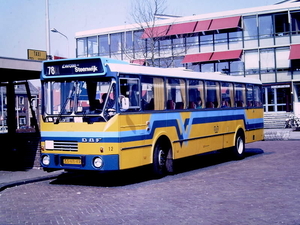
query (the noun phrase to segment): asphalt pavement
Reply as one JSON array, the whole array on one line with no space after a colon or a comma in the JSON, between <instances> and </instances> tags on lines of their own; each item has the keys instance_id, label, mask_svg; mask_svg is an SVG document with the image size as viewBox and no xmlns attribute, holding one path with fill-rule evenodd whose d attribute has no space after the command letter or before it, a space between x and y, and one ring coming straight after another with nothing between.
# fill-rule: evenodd
<instances>
[{"instance_id":1,"label":"asphalt pavement","mask_svg":"<svg viewBox=\"0 0 300 225\"><path fill-rule=\"evenodd\" d=\"M44 171L40 168L35 168L22 171L0 171L0 191L3 191L4 189L20 185L34 182L38 181L54 179L60 175L65 172L61 170L48 173ZM287 141L300 140L300 131L294 131L291 129L265 129L265 133L264 135L265 141Z\"/></svg>"}]
</instances>

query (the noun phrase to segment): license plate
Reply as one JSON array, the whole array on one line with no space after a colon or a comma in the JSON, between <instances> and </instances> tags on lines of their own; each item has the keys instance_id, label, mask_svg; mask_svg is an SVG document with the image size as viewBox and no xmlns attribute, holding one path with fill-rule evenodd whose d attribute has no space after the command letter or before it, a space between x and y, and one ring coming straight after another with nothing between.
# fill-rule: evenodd
<instances>
[{"instance_id":1,"label":"license plate","mask_svg":"<svg viewBox=\"0 0 300 225\"><path fill-rule=\"evenodd\" d=\"M81 159L74 159L67 158L63 159L63 164L67 164L80 165L81 163Z\"/></svg>"}]
</instances>

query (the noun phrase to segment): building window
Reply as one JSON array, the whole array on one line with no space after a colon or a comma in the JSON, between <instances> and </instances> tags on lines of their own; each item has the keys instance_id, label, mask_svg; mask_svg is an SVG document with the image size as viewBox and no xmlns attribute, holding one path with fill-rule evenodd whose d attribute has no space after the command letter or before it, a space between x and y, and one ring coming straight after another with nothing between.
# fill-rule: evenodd
<instances>
[{"instance_id":1,"label":"building window","mask_svg":"<svg viewBox=\"0 0 300 225\"><path fill-rule=\"evenodd\" d=\"M26 119L26 117L19 117L19 125L26 125L27 124Z\"/></svg>"},{"instance_id":2,"label":"building window","mask_svg":"<svg viewBox=\"0 0 300 225\"><path fill-rule=\"evenodd\" d=\"M207 34L209 35L201 35L200 38L200 52L213 52L213 35L211 34Z\"/></svg>"},{"instance_id":3,"label":"building window","mask_svg":"<svg viewBox=\"0 0 300 225\"><path fill-rule=\"evenodd\" d=\"M278 14L274 15L275 27L275 37L276 45L290 44L289 32L290 30L290 25L288 19L288 14L286 13L282 14Z\"/></svg>"},{"instance_id":4,"label":"building window","mask_svg":"<svg viewBox=\"0 0 300 225\"><path fill-rule=\"evenodd\" d=\"M290 30L289 27L288 14L286 13L284 14L278 14L274 15L275 25L275 35L279 36L288 35Z\"/></svg>"},{"instance_id":5,"label":"building window","mask_svg":"<svg viewBox=\"0 0 300 225\"><path fill-rule=\"evenodd\" d=\"M110 56L109 52L109 48L108 35L100 35L99 38L99 55L104 57L108 57Z\"/></svg>"},{"instance_id":6,"label":"building window","mask_svg":"<svg viewBox=\"0 0 300 225\"><path fill-rule=\"evenodd\" d=\"M248 74L257 74L259 71L259 58L258 51L256 50L250 51L246 51L245 50L244 55L245 73Z\"/></svg>"},{"instance_id":7,"label":"building window","mask_svg":"<svg viewBox=\"0 0 300 225\"><path fill-rule=\"evenodd\" d=\"M224 51L228 50L228 33L216 33L214 37L214 45L215 51Z\"/></svg>"},{"instance_id":8,"label":"building window","mask_svg":"<svg viewBox=\"0 0 300 225\"><path fill-rule=\"evenodd\" d=\"M186 53L188 54L199 53L199 38L198 34L192 34L186 37Z\"/></svg>"},{"instance_id":9,"label":"building window","mask_svg":"<svg viewBox=\"0 0 300 225\"><path fill-rule=\"evenodd\" d=\"M179 35L178 38L173 38L172 40L173 56L185 55L186 51L185 46L185 37L184 39L183 35Z\"/></svg>"},{"instance_id":10,"label":"building window","mask_svg":"<svg viewBox=\"0 0 300 225\"><path fill-rule=\"evenodd\" d=\"M87 57L87 38L80 38L78 39L77 40L77 57Z\"/></svg>"},{"instance_id":11,"label":"building window","mask_svg":"<svg viewBox=\"0 0 300 225\"><path fill-rule=\"evenodd\" d=\"M19 98L19 105L25 105L25 98L22 96L17 97Z\"/></svg>"},{"instance_id":12,"label":"building window","mask_svg":"<svg viewBox=\"0 0 300 225\"><path fill-rule=\"evenodd\" d=\"M187 63L187 69L194 70L192 71L200 72L200 64L198 63Z\"/></svg>"},{"instance_id":13,"label":"building window","mask_svg":"<svg viewBox=\"0 0 300 225\"><path fill-rule=\"evenodd\" d=\"M299 43L300 41L300 13L299 11L297 12L292 12L291 15L291 21L292 37L292 43Z\"/></svg>"},{"instance_id":14,"label":"building window","mask_svg":"<svg viewBox=\"0 0 300 225\"><path fill-rule=\"evenodd\" d=\"M159 41L159 45L160 49L159 54L160 57L167 57L172 55L172 52L171 39L167 37L168 38L163 38Z\"/></svg>"},{"instance_id":15,"label":"building window","mask_svg":"<svg viewBox=\"0 0 300 225\"><path fill-rule=\"evenodd\" d=\"M275 66L275 60L274 53L274 49L262 49L260 52L260 72L263 73L267 73L274 72Z\"/></svg>"},{"instance_id":16,"label":"building window","mask_svg":"<svg viewBox=\"0 0 300 225\"><path fill-rule=\"evenodd\" d=\"M238 31L234 32L229 32L229 49L231 50L242 49L243 45L242 44L242 31Z\"/></svg>"},{"instance_id":17,"label":"building window","mask_svg":"<svg viewBox=\"0 0 300 225\"><path fill-rule=\"evenodd\" d=\"M202 63L201 66L201 72L214 72L214 63Z\"/></svg>"},{"instance_id":18,"label":"building window","mask_svg":"<svg viewBox=\"0 0 300 225\"><path fill-rule=\"evenodd\" d=\"M262 15L264 16L259 16L259 40L260 46L267 46L274 45L274 41L273 37L274 33L273 19L272 15Z\"/></svg>"},{"instance_id":19,"label":"building window","mask_svg":"<svg viewBox=\"0 0 300 225\"><path fill-rule=\"evenodd\" d=\"M133 39L132 32L130 31L125 33L125 41L124 39L125 44L125 48L123 50L123 58L127 60L129 60L133 59Z\"/></svg>"},{"instance_id":20,"label":"building window","mask_svg":"<svg viewBox=\"0 0 300 225\"><path fill-rule=\"evenodd\" d=\"M178 57L174 57L173 60L173 67L178 68L178 67L182 67L184 65L180 62L182 62L184 57L182 56L176 56Z\"/></svg>"},{"instance_id":21,"label":"building window","mask_svg":"<svg viewBox=\"0 0 300 225\"><path fill-rule=\"evenodd\" d=\"M228 63L230 63L229 65L230 71L230 75L244 75L244 62L239 60L240 61L232 61Z\"/></svg>"},{"instance_id":22,"label":"building window","mask_svg":"<svg viewBox=\"0 0 300 225\"><path fill-rule=\"evenodd\" d=\"M229 74L230 73L229 68L229 62L218 62L216 63L215 64L215 72L220 72L225 74Z\"/></svg>"},{"instance_id":23,"label":"building window","mask_svg":"<svg viewBox=\"0 0 300 225\"><path fill-rule=\"evenodd\" d=\"M145 58L145 53L144 55L146 48L146 39L141 39L141 37L143 33L143 31L134 31L133 35L134 51L134 58L137 59L141 59Z\"/></svg>"},{"instance_id":24,"label":"building window","mask_svg":"<svg viewBox=\"0 0 300 225\"><path fill-rule=\"evenodd\" d=\"M258 47L258 36L257 23L256 16L253 16L249 17L244 17L243 21L244 23L244 30L243 28L244 36L244 44L245 48L249 48Z\"/></svg>"},{"instance_id":25,"label":"building window","mask_svg":"<svg viewBox=\"0 0 300 225\"><path fill-rule=\"evenodd\" d=\"M120 60L122 60L122 53L121 55L122 47L123 37L123 33L115 33L110 35L110 51L111 57Z\"/></svg>"},{"instance_id":26,"label":"building window","mask_svg":"<svg viewBox=\"0 0 300 225\"><path fill-rule=\"evenodd\" d=\"M98 54L98 44L97 37L95 36L93 37L88 37L87 41L88 43L88 53L87 53L89 57L93 56L97 56Z\"/></svg>"},{"instance_id":27,"label":"building window","mask_svg":"<svg viewBox=\"0 0 300 225\"><path fill-rule=\"evenodd\" d=\"M292 12L291 15L291 20L292 34L295 35L296 35L300 34L300 12Z\"/></svg>"},{"instance_id":28,"label":"building window","mask_svg":"<svg viewBox=\"0 0 300 225\"><path fill-rule=\"evenodd\" d=\"M277 71L287 71L289 69L290 65L289 55L290 53L290 49L289 47L285 47L283 48L277 48L275 49L276 53L276 63Z\"/></svg>"}]
</instances>

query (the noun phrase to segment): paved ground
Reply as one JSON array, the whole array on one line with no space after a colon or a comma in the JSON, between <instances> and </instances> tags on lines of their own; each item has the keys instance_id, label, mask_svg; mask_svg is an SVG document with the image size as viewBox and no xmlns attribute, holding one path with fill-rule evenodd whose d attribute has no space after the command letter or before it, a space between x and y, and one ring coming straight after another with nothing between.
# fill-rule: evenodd
<instances>
[{"instance_id":1,"label":"paved ground","mask_svg":"<svg viewBox=\"0 0 300 225\"><path fill-rule=\"evenodd\" d=\"M156 180L146 173L146 170L136 170L93 176L85 176L70 174L64 174L55 179L31 183L4 189L0 194L0 224L206 224L241 224L300 224L300 172L299 168L300 154L299 147L300 141L293 141L263 141L247 145L247 157L241 161L232 161L222 154L210 154L180 161L178 165L177 174Z\"/></svg>"}]
</instances>

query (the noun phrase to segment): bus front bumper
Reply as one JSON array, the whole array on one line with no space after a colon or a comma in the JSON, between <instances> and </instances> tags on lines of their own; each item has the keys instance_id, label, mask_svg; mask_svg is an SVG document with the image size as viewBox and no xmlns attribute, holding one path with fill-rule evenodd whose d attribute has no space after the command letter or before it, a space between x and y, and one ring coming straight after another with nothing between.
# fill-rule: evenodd
<instances>
[{"instance_id":1,"label":"bus front bumper","mask_svg":"<svg viewBox=\"0 0 300 225\"><path fill-rule=\"evenodd\" d=\"M119 170L119 156L117 155L76 155L58 154L54 154L48 153L50 154L42 153L41 156L41 166L46 170L55 170L59 169L72 170L79 170L102 171L110 171Z\"/></svg>"}]
</instances>

